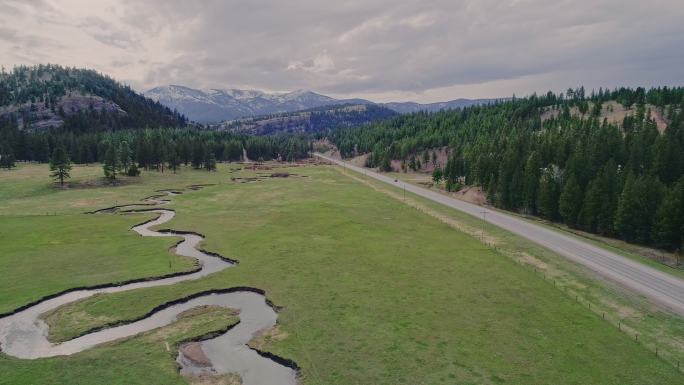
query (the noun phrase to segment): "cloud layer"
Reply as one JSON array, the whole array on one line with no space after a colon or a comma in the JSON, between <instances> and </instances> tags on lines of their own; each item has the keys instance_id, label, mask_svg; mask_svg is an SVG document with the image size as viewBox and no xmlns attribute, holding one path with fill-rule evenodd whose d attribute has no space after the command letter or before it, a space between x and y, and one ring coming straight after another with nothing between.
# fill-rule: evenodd
<instances>
[{"instance_id":1,"label":"cloud layer","mask_svg":"<svg viewBox=\"0 0 684 385\"><path fill-rule=\"evenodd\" d=\"M311 0L267 1L103 0L96 2L81 0L0 0L0 62L6 66L49 62L98 69L142 90L161 84L179 84L195 87L251 87L268 90L310 89L338 96L358 96L381 100L406 100L431 101L461 97L484 97L560 90L581 84L590 87L626 85L681 85L684 75L684 4L679 0L653 0L649 2L630 0L557 1L533 0L419 0L409 1L381 0L315 1Z\"/></svg>"}]
</instances>

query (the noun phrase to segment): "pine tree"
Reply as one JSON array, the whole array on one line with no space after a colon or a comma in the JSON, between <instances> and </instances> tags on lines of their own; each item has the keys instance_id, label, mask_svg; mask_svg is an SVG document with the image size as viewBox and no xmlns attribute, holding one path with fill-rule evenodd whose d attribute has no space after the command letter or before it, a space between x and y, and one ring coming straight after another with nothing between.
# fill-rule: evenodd
<instances>
[{"instance_id":1,"label":"pine tree","mask_svg":"<svg viewBox=\"0 0 684 385\"><path fill-rule=\"evenodd\" d=\"M653 237L658 246L673 250L682 250L684 247L684 177L682 177L667 194L658 210L655 223Z\"/></svg>"},{"instance_id":2,"label":"pine tree","mask_svg":"<svg viewBox=\"0 0 684 385\"><path fill-rule=\"evenodd\" d=\"M528 158L525 166L523 186L523 201L526 211L532 214L536 214L537 200L541 170L541 160L539 154L535 151L533 151Z\"/></svg>"},{"instance_id":3,"label":"pine tree","mask_svg":"<svg viewBox=\"0 0 684 385\"><path fill-rule=\"evenodd\" d=\"M432 174L432 179L435 184L439 184L441 181L443 177L443 174L441 168L435 168Z\"/></svg>"},{"instance_id":4,"label":"pine tree","mask_svg":"<svg viewBox=\"0 0 684 385\"><path fill-rule=\"evenodd\" d=\"M661 183L655 178L651 176L642 176L636 177L629 175L619 200L615 221L615 227L623 239L642 243L649 243L653 234L653 225L656 217L656 213L661 204L664 193L664 189Z\"/></svg>"},{"instance_id":5,"label":"pine tree","mask_svg":"<svg viewBox=\"0 0 684 385\"><path fill-rule=\"evenodd\" d=\"M15 166L15 159L14 154L10 146L0 142L0 168L5 168L9 170Z\"/></svg>"},{"instance_id":6,"label":"pine tree","mask_svg":"<svg viewBox=\"0 0 684 385\"><path fill-rule=\"evenodd\" d=\"M175 149L175 146L171 145L169 148L167 152L168 162L168 167L176 174L177 170L181 163L181 161L180 157Z\"/></svg>"},{"instance_id":7,"label":"pine tree","mask_svg":"<svg viewBox=\"0 0 684 385\"><path fill-rule=\"evenodd\" d=\"M491 174L487 185L487 200L489 204L494 204L495 202L497 191L496 192L497 188L496 178L494 174Z\"/></svg>"},{"instance_id":8,"label":"pine tree","mask_svg":"<svg viewBox=\"0 0 684 385\"><path fill-rule=\"evenodd\" d=\"M203 163L204 163L204 169L208 171L215 171L217 167L216 163L216 159L214 154L213 151L207 151L205 156L206 156Z\"/></svg>"},{"instance_id":9,"label":"pine tree","mask_svg":"<svg viewBox=\"0 0 684 385\"><path fill-rule=\"evenodd\" d=\"M410 158L408 165L409 168L413 171L414 171L417 169L416 160L415 156L412 155Z\"/></svg>"},{"instance_id":10,"label":"pine tree","mask_svg":"<svg viewBox=\"0 0 684 385\"><path fill-rule=\"evenodd\" d=\"M157 142L158 147L158 151L156 152L157 156L157 169L163 173L165 165L168 160L168 154L167 152L169 147L164 140L160 136Z\"/></svg>"},{"instance_id":11,"label":"pine tree","mask_svg":"<svg viewBox=\"0 0 684 385\"><path fill-rule=\"evenodd\" d=\"M627 177L619 199L615 220L615 228L625 240L632 240L635 238L637 217L636 219L637 204L638 205L636 193L634 191L635 178L634 175L630 173Z\"/></svg>"},{"instance_id":12,"label":"pine tree","mask_svg":"<svg viewBox=\"0 0 684 385\"><path fill-rule=\"evenodd\" d=\"M541 216L552 221L558 218L559 187L556 174L554 168L550 167L543 172L540 182L537 207Z\"/></svg>"},{"instance_id":13,"label":"pine tree","mask_svg":"<svg viewBox=\"0 0 684 385\"><path fill-rule=\"evenodd\" d=\"M127 171L126 174L131 177L136 177L140 175L140 171L135 162L133 162Z\"/></svg>"},{"instance_id":14,"label":"pine tree","mask_svg":"<svg viewBox=\"0 0 684 385\"><path fill-rule=\"evenodd\" d=\"M380 166L381 171L388 172L392 171L391 161L389 151L384 151L382 155Z\"/></svg>"},{"instance_id":15,"label":"pine tree","mask_svg":"<svg viewBox=\"0 0 684 385\"><path fill-rule=\"evenodd\" d=\"M619 198L619 194L622 188L622 180L621 176L618 172L619 168L611 158L603 168L599 175L600 181L597 188L600 190L601 203L596 220L596 231L602 234L609 235L614 234L614 229L615 217Z\"/></svg>"},{"instance_id":16,"label":"pine tree","mask_svg":"<svg viewBox=\"0 0 684 385\"><path fill-rule=\"evenodd\" d=\"M193 168L198 169L202 168L203 162L206 157L206 149L203 143L199 141L195 141L193 145L192 154L191 164Z\"/></svg>"},{"instance_id":17,"label":"pine tree","mask_svg":"<svg viewBox=\"0 0 684 385\"><path fill-rule=\"evenodd\" d=\"M103 164L103 169L105 178L112 180L116 179L117 171L119 169L119 165L118 152L114 146L110 145L106 151Z\"/></svg>"},{"instance_id":18,"label":"pine tree","mask_svg":"<svg viewBox=\"0 0 684 385\"><path fill-rule=\"evenodd\" d=\"M583 195L579 185L574 175L571 175L565 183L559 200L559 212L565 223L570 226L575 226L577 222L579 213L581 209L583 199Z\"/></svg>"},{"instance_id":19,"label":"pine tree","mask_svg":"<svg viewBox=\"0 0 684 385\"><path fill-rule=\"evenodd\" d=\"M52 172L50 175L53 179L58 180L63 187L64 184L64 180L70 178L70 171L72 168L70 159L66 151L63 146L59 146L55 148L55 149L50 159L50 169Z\"/></svg>"},{"instance_id":20,"label":"pine tree","mask_svg":"<svg viewBox=\"0 0 684 385\"><path fill-rule=\"evenodd\" d=\"M578 223L581 229L595 233L597 230L597 224L598 216L601 210L602 198L604 193L600 174L598 177L590 182L587 189L579 216Z\"/></svg>"},{"instance_id":21,"label":"pine tree","mask_svg":"<svg viewBox=\"0 0 684 385\"><path fill-rule=\"evenodd\" d=\"M131 150L129 144L125 141L121 141L118 152L119 155L118 170L120 174L127 173L131 166L132 162L132 157Z\"/></svg>"}]
</instances>

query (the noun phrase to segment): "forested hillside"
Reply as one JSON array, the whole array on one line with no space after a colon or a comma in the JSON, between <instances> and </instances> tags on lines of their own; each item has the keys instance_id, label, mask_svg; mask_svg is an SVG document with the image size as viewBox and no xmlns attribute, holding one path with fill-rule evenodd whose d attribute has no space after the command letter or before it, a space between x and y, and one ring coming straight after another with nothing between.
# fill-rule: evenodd
<instances>
[{"instance_id":1,"label":"forested hillside","mask_svg":"<svg viewBox=\"0 0 684 385\"><path fill-rule=\"evenodd\" d=\"M166 165L185 163L200 167L217 160L239 160L245 148L248 156L254 159L294 159L306 156L308 151L307 139L296 137L275 137L253 138L244 135L201 131L188 127L186 119L181 115L139 94L110 78L90 70L68 68L52 65L39 65L33 67L19 66L8 72L0 71L0 167L10 168L18 161L48 162L56 149L64 149L70 161L77 163L104 162L109 151L129 163L135 162L139 167L162 169Z\"/></svg>"},{"instance_id":2,"label":"forested hillside","mask_svg":"<svg viewBox=\"0 0 684 385\"><path fill-rule=\"evenodd\" d=\"M294 133L315 132L332 128L345 127L352 127L397 116L396 112L381 106L369 104L351 104L319 107L301 111L250 118L235 120L211 127L217 129L233 132L260 135L288 133Z\"/></svg>"},{"instance_id":3,"label":"forested hillside","mask_svg":"<svg viewBox=\"0 0 684 385\"><path fill-rule=\"evenodd\" d=\"M361 127L330 131L327 136L346 157L370 152L367 166L389 169L392 159L406 160L441 146L450 146L450 157L442 170L448 189L455 190L464 185L479 185L486 191L489 202L500 208L532 214L588 231L645 244L651 244L670 249L681 249L684 232L684 88L631 89L603 90L589 95L581 88L558 95L552 93L504 102L491 106L478 106L432 114L418 113ZM608 101L616 101L630 111L620 122L608 118L613 108Z\"/></svg>"},{"instance_id":4,"label":"forested hillside","mask_svg":"<svg viewBox=\"0 0 684 385\"><path fill-rule=\"evenodd\" d=\"M199 169L209 160L218 161L240 160L245 149L251 160L269 160L273 159L292 160L308 156L309 143L307 138L295 136L269 136L255 137L232 133L203 131L190 128L168 128L125 130L79 134L54 129L38 132L30 132L19 130L13 122L0 119L0 167L10 167L16 161L27 161L48 162L55 149L64 148L74 163L92 163L105 161L108 150L112 149L118 153L124 152L123 157L137 163L139 167L159 169L172 164L191 163Z\"/></svg>"},{"instance_id":5,"label":"forested hillside","mask_svg":"<svg viewBox=\"0 0 684 385\"><path fill-rule=\"evenodd\" d=\"M23 66L16 67L7 73L4 69L0 72L0 117L15 121L20 129L39 130L58 127L64 130L77 133L150 127L173 127L186 125L185 117L141 95L110 78L91 70L61 67L56 65L39 65L31 67Z\"/></svg>"}]
</instances>

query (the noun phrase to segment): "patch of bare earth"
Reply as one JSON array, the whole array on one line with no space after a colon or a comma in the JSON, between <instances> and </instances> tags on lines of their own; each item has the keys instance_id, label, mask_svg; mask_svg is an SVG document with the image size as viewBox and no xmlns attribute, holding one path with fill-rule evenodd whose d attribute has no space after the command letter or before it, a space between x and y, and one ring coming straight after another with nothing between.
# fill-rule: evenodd
<instances>
[{"instance_id":1,"label":"patch of bare earth","mask_svg":"<svg viewBox=\"0 0 684 385\"><path fill-rule=\"evenodd\" d=\"M64 185L60 185L59 183L54 183L52 187L59 189L86 189L106 187L111 187L129 185L139 183L140 179L138 178L121 176L117 176L117 178L113 180L109 180L105 178L90 179L86 180L74 181L66 181Z\"/></svg>"},{"instance_id":2,"label":"patch of bare earth","mask_svg":"<svg viewBox=\"0 0 684 385\"><path fill-rule=\"evenodd\" d=\"M180 350L184 357L191 361L195 365L201 367L207 367L211 366L211 362L202 349L200 342L192 342L181 345Z\"/></svg>"},{"instance_id":3,"label":"patch of bare earth","mask_svg":"<svg viewBox=\"0 0 684 385\"><path fill-rule=\"evenodd\" d=\"M444 168L448 160L450 152L448 147L442 147L438 148L434 148L427 150L429 159L426 163L423 157L425 151L412 154L412 156L415 156L416 160L420 160L421 164L420 169L416 170L417 172L431 174L435 168ZM402 172L402 160L391 160L391 166L394 172ZM435 160L433 164L433 153L435 156ZM408 159L405 164L408 168ZM411 156L407 157L410 159Z\"/></svg>"},{"instance_id":4,"label":"patch of bare earth","mask_svg":"<svg viewBox=\"0 0 684 385\"><path fill-rule=\"evenodd\" d=\"M471 203L483 206L487 204L487 199L485 193L480 186L468 186L451 195L457 198Z\"/></svg>"},{"instance_id":5,"label":"patch of bare earth","mask_svg":"<svg viewBox=\"0 0 684 385\"><path fill-rule=\"evenodd\" d=\"M601 114L599 117L600 120L606 119L608 123L614 124L621 126L625 117L634 115L636 111L635 107L627 108L615 101L603 102ZM653 105L645 104L646 111L651 111L651 118L655 121L658 131L662 134L668 125L661 110ZM556 117L560 114L561 109L547 109L541 113L541 121L543 122ZM577 107L571 107L570 112L571 116L586 118L590 117L589 112L583 115ZM588 111L592 111L593 103L589 101L589 107Z\"/></svg>"},{"instance_id":6,"label":"patch of bare earth","mask_svg":"<svg viewBox=\"0 0 684 385\"><path fill-rule=\"evenodd\" d=\"M348 160L351 164L361 167L364 167L368 158L370 154L363 154L352 158Z\"/></svg>"}]
</instances>

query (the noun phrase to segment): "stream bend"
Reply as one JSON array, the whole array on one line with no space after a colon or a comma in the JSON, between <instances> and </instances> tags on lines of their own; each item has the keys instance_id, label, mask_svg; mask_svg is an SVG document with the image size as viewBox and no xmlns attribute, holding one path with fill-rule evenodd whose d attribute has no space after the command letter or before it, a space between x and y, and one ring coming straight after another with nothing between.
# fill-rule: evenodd
<instances>
[{"instance_id":1,"label":"stream bend","mask_svg":"<svg viewBox=\"0 0 684 385\"><path fill-rule=\"evenodd\" d=\"M219 336L199 342L202 351L212 365L197 365L180 351L177 360L182 374L218 374L235 373L241 376L244 385L295 385L297 381L296 364L284 359L271 359L245 345L259 332L275 326L277 318L276 312L259 289L241 288L211 291L161 305L145 318L121 325L91 332L62 343L54 344L47 340L48 326L39 316L44 313L66 304L103 293L114 293L143 288L162 286L197 279L233 266L236 262L212 253L202 251L197 247L204 237L196 233L170 230L155 231L150 228L170 221L175 215L175 211L158 207L170 203L165 197L179 194L178 190L162 190L160 194L145 198L142 203L110 207L92 212L120 212L124 213L153 212L160 214L157 218L134 226L132 230L145 237L180 237L184 238L175 247L175 254L196 259L201 267L193 271L149 280L139 280L126 284L71 291L38 302L34 305L0 318L0 351L11 356L24 359L33 359L74 354L106 342L128 337L173 323L180 313L199 306L220 306L239 310L240 322ZM189 186L189 190L199 190L202 186ZM144 209L133 209L141 206L151 206Z\"/></svg>"}]
</instances>

